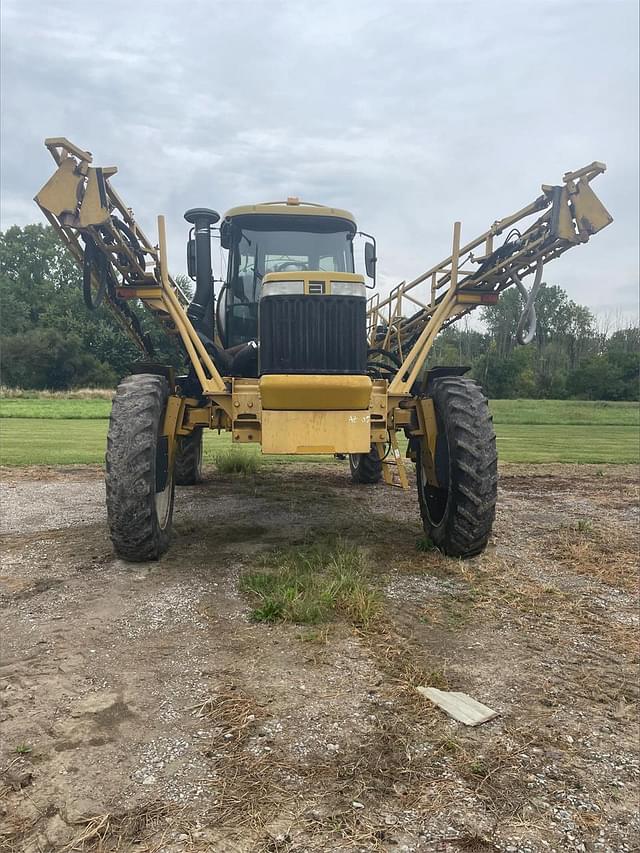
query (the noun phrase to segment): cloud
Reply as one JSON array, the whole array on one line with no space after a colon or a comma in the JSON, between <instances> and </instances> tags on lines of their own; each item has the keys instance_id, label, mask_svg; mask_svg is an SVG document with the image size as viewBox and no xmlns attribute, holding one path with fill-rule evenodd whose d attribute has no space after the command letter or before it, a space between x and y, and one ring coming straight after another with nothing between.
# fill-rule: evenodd
<instances>
[{"instance_id":1,"label":"cloud","mask_svg":"<svg viewBox=\"0 0 640 853\"><path fill-rule=\"evenodd\" d=\"M45 136L64 135L94 152L96 163L120 166L114 185L133 207L146 233L154 233L156 213L167 214L173 270L184 270L185 209L198 204L220 208L293 195L354 210L363 229L378 235L381 280L388 283L415 276L449 254L452 221L463 220L463 241L483 232L492 221L518 209L539 194L541 182L558 183L563 173L597 159L608 161L609 171L594 184L616 223L548 268L547 280L565 287L574 299L601 311L634 311L638 285L638 80L629 70L637 67L637 3L625 0L605 5L588 0L485 2L284 0L219 2L111 2L108 7L88 3L3 0L2 227L38 220L38 211L29 201L51 172L52 163L41 144Z\"/></svg>"}]
</instances>

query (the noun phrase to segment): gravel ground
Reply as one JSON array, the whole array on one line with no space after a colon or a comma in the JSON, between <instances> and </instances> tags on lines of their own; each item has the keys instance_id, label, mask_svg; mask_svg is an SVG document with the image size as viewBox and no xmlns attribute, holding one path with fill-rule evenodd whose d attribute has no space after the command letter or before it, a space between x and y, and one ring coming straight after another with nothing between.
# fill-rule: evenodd
<instances>
[{"instance_id":1,"label":"gravel ground","mask_svg":"<svg viewBox=\"0 0 640 853\"><path fill-rule=\"evenodd\" d=\"M103 474L98 466L2 470L1 652L0 848L29 853L78 850L310 853L314 851L616 851L638 850L637 470L629 466L502 466L500 505L493 541L485 554L466 563L416 549L420 531L415 490L351 486L341 465L265 467L254 479L224 479L211 470L204 485L178 490L173 547L160 562L136 566L113 558L105 526ZM340 619L323 628L252 623L237 579L256 564L260 552L339 534L366 550L373 582L383 592L385 620L367 633ZM473 730L456 723L415 693L416 683L465 691L499 711L499 718Z\"/></svg>"}]
</instances>

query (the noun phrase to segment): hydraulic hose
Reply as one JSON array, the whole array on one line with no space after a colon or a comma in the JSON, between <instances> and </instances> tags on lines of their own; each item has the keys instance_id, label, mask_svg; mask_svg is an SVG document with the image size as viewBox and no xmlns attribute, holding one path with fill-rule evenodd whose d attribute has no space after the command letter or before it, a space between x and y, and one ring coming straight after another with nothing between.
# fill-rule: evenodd
<instances>
[{"instance_id":1,"label":"hydraulic hose","mask_svg":"<svg viewBox=\"0 0 640 853\"><path fill-rule=\"evenodd\" d=\"M516 339L519 344L524 345L531 343L535 336L537 324L537 318L534 304L537 294L544 283L542 281L543 263L540 258L537 264L534 281L530 291L528 291L518 275L514 270L511 274L512 279L522 296L525 302L525 306L522 312L516 331Z\"/></svg>"}]
</instances>

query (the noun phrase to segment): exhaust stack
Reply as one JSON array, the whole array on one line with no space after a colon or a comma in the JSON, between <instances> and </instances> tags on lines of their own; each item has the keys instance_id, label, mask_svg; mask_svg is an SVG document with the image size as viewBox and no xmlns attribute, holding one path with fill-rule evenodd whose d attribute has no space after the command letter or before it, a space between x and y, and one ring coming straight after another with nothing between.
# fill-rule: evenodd
<instances>
[{"instance_id":1,"label":"exhaust stack","mask_svg":"<svg viewBox=\"0 0 640 853\"><path fill-rule=\"evenodd\" d=\"M196 288L194 296L187 310L187 314L197 329L212 340L214 335L213 322L213 298L214 300L211 255L211 226L219 221L220 216L216 211L206 208L193 208L186 211L184 215L185 220L194 225L195 239L195 268Z\"/></svg>"}]
</instances>

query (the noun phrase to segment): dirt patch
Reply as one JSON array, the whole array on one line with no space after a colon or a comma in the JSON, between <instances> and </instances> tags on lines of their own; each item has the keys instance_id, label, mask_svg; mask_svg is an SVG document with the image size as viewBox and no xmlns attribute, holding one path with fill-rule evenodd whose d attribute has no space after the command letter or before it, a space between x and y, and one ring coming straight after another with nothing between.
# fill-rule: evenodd
<instances>
[{"instance_id":1,"label":"dirt patch","mask_svg":"<svg viewBox=\"0 0 640 853\"><path fill-rule=\"evenodd\" d=\"M178 490L174 545L161 561L140 566L114 559L107 536L100 468L3 470L3 556L0 591L4 627L1 664L0 846L9 851L238 851L453 851L632 850L638 833L637 650L637 471L629 466L503 466L496 532L486 554L465 563L415 548L421 534L414 490L353 486L342 467L283 465L237 480L210 472L203 486ZM384 617L366 632L339 618L327 626L263 625L249 621L250 603L238 591L239 577L254 568L262 551L339 535L365 549L373 582L383 593ZM476 730L455 723L418 696L416 683L465 691L499 711L500 717Z\"/></svg>"}]
</instances>

